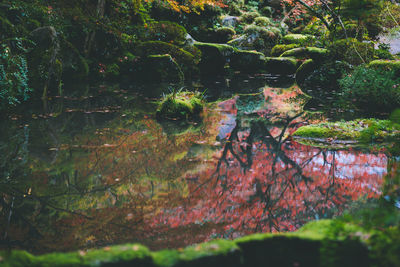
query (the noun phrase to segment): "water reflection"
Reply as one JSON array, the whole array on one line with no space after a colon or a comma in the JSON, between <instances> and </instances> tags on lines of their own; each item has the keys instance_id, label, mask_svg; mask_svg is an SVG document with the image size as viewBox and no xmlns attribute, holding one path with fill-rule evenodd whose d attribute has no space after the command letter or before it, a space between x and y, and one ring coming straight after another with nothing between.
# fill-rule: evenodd
<instances>
[{"instance_id":1,"label":"water reflection","mask_svg":"<svg viewBox=\"0 0 400 267\"><path fill-rule=\"evenodd\" d=\"M310 220L335 216L353 202L379 197L382 179L387 172L388 158L384 153L371 153L355 150L333 150L308 147L297 143L290 138L290 134L304 119L299 89L295 87L285 89L265 87L239 96L208 108L203 117L203 122L179 127L158 123L151 115L155 108L152 97L116 90L84 99L60 98L47 105L47 112L31 118L13 117L3 125L0 148L1 156L1 218L0 229L4 246L19 247L35 252L62 251L128 242L140 242L153 248L180 247L217 237L235 237L245 234L264 231L292 231Z\"/></svg>"}]
</instances>

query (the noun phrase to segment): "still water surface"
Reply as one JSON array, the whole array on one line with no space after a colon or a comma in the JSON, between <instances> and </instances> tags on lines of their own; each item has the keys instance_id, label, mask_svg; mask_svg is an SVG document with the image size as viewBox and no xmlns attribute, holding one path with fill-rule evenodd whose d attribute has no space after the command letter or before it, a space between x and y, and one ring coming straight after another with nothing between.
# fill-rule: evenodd
<instances>
[{"instance_id":1,"label":"still water surface","mask_svg":"<svg viewBox=\"0 0 400 267\"><path fill-rule=\"evenodd\" d=\"M86 97L56 96L39 106L27 105L0 123L1 130L0 231L1 247L21 248L37 253L83 249L127 242L139 242L153 249L181 247L215 238L232 238L256 232L294 231L310 220L335 217L355 203L363 203L379 197L381 186L391 160L383 151L374 152L347 148L328 149L301 145L290 137L290 133L307 120L303 112L304 99L296 86L281 88L258 81L242 81L227 89L227 81L207 86L210 101L222 99L207 106L201 122L159 122L155 119L156 101L167 88L134 88L103 85L88 89Z\"/></svg>"}]
</instances>

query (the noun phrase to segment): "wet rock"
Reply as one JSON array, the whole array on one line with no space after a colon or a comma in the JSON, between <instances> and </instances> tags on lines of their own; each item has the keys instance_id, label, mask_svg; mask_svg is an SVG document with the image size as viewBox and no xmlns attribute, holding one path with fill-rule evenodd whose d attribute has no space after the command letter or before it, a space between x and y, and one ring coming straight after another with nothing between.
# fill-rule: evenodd
<instances>
[{"instance_id":1,"label":"wet rock","mask_svg":"<svg viewBox=\"0 0 400 267\"><path fill-rule=\"evenodd\" d=\"M287 75L292 75L296 73L297 68L297 64L296 60L292 58L280 57L267 57L265 61L265 68L267 72L272 74Z\"/></svg>"},{"instance_id":2,"label":"wet rock","mask_svg":"<svg viewBox=\"0 0 400 267\"><path fill-rule=\"evenodd\" d=\"M230 56L233 54L235 49L231 46L225 44L221 44L207 43L195 42L194 46L201 50L201 60L199 64L201 74L211 75L216 76L224 73L224 69L225 65L229 60Z\"/></svg>"},{"instance_id":3,"label":"wet rock","mask_svg":"<svg viewBox=\"0 0 400 267\"><path fill-rule=\"evenodd\" d=\"M318 65L311 59L307 59L309 60L304 61L302 65L297 69L296 74L296 83L301 87L303 87L305 79L316 69Z\"/></svg>"},{"instance_id":4,"label":"wet rock","mask_svg":"<svg viewBox=\"0 0 400 267\"><path fill-rule=\"evenodd\" d=\"M173 58L168 53L163 55L150 55L137 61L134 66L133 71L135 80L150 82L171 82L178 83L183 81L184 77L183 73L179 66Z\"/></svg>"},{"instance_id":5,"label":"wet rock","mask_svg":"<svg viewBox=\"0 0 400 267\"><path fill-rule=\"evenodd\" d=\"M242 72L255 72L259 71L263 69L265 64L265 55L259 52L251 51L238 50L232 55L230 63L230 67L235 70L238 70Z\"/></svg>"}]
</instances>

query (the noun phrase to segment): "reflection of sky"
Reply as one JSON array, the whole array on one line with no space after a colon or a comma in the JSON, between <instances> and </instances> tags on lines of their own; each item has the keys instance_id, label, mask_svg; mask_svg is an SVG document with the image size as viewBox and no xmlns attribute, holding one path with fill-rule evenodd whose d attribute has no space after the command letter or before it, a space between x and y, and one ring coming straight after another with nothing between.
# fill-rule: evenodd
<instances>
[{"instance_id":1,"label":"reflection of sky","mask_svg":"<svg viewBox=\"0 0 400 267\"><path fill-rule=\"evenodd\" d=\"M353 179L362 177L366 175L372 175L382 177L387 174L387 157L381 154L376 155L374 154L366 154L358 152L344 151L327 151L328 162L332 162L333 155L335 152L335 177L345 179ZM321 155L314 157L308 165L313 167L312 171L319 171L326 174L329 174L331 165L327 166L322 153ZM301 165L309 154L296 151L295 162ZM306 171L308 168L306 165Z\"/></svg>"}]
</instances>

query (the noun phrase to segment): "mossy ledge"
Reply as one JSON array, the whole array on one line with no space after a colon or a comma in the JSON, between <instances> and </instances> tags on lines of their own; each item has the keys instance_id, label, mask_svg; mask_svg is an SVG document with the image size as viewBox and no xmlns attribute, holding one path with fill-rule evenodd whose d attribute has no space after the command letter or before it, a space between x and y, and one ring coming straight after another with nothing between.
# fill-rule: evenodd
<instances>
[{"instance_id":1,"label":"mossy ledge","mask_svg":"<svg viewBox=\"0 0 400 267\"><path fill-rule=\"evenodd\" d=\"M219 266L239 267L244 266L355 266L379 266L379 262L389 259L393 267L400 262L400 255L392 255L385 249L385 245L396 241L386 233L374 230L367 231L359 226L337 220L322 220L309 223L296 232L280 234L256 234L233 240L217 240L192 246L182 249L152 252L144 246L137 244L130 244L114 246L91 250L66 253L54 253L36 256L24 251L0 251L0 266L8 267L15 266L77 266L139 266L162 267L206 266L210 267Z\"/></svg>"},{"instance_id":2,"label":"mossy ledge","mask_svg":"<svg viewBox=\"0 0 400 267\"><path fill-rule=\"evenodd\" d=\"M356 119L358 120L348 121L330 122L304 126L300 127L297 131L293 133L294 137L313 139L331 139L333 143L335 140L344 141L350 141L356 143L367 144L371 143L392 142L400 140L400 124L394 123L388 120L366 119Z\"/></svg>"}]
</instances>

